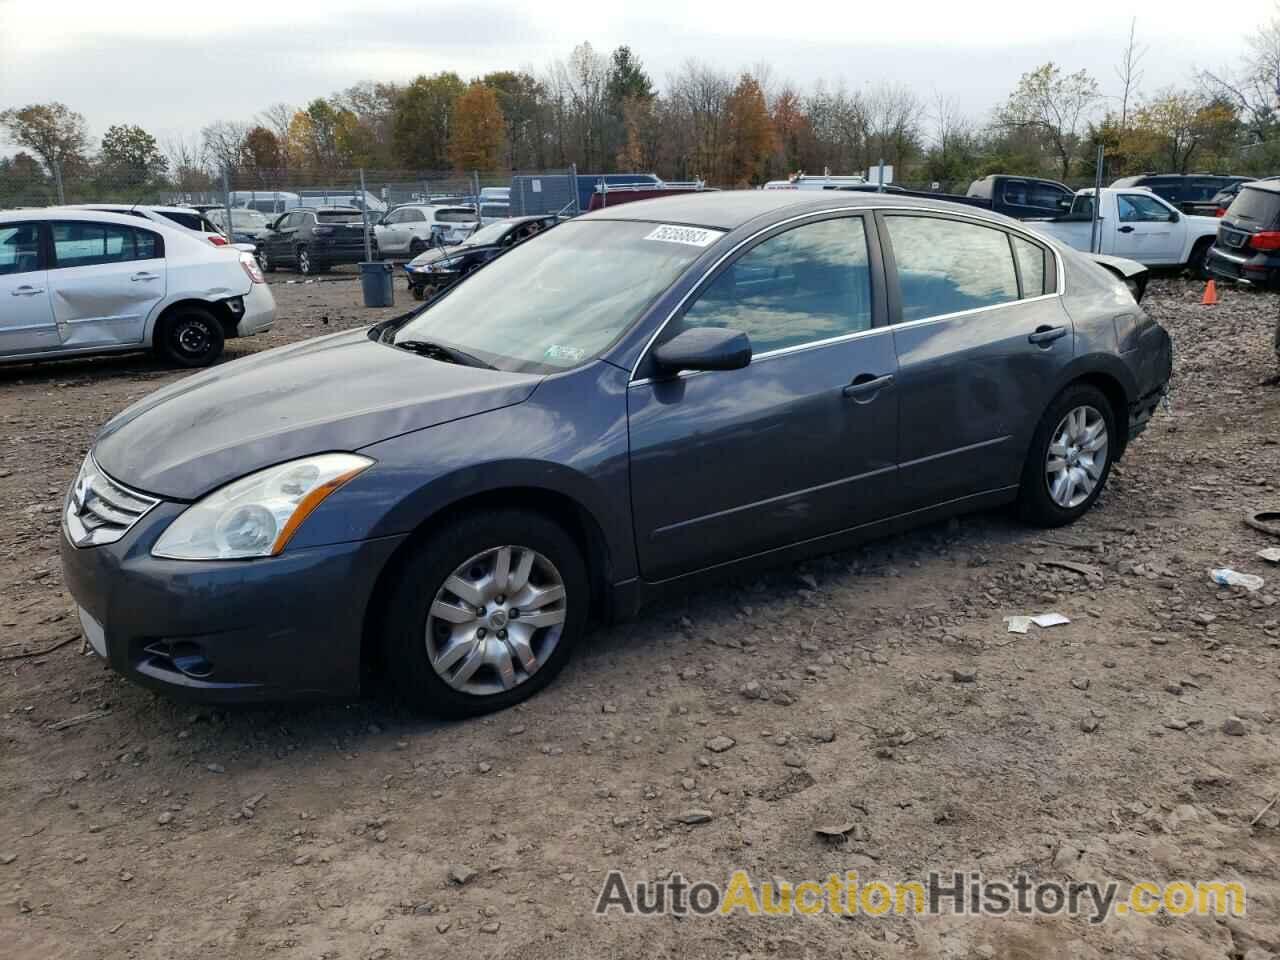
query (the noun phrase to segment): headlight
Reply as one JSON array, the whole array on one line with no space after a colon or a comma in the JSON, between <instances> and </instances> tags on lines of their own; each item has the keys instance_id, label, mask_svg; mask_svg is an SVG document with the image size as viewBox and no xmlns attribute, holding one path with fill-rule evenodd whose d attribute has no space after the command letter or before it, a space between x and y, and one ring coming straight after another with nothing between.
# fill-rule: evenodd
<instances>
[{"instance_id":1,"label":"headlight","mask_svg":"<svg viewBox=\"0 0 1280 960\"><path fill-rule=\"evenodd\" d=\"M282 551L304 520L332 493L374 463L372 459L348 453L331 453L288 462L248 475L212 493L191 506L168 527L152 549L152 555L169 559L206 560L275 556Z\"/></svg>"}]
</instances>

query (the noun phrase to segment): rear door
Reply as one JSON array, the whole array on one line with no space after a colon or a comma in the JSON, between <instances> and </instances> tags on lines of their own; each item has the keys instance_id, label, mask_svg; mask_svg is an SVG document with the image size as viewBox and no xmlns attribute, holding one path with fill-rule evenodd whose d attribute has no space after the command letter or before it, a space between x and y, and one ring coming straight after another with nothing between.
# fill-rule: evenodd
<instances>
[{"instance_id":1,"label":"rear door","mask_svg":"<svg viewBox=\"0 0 1280 960\"><path fill-rule=\"evenodd\" d=\"M64 347L71 348L135 344L143 342L147 317L166 294L166 275L163 238L151 230L90 221L51 221L53 257L48 276L53 313Z\"/></svg>"},{"instance_id":2,"label":"rear door","mask_svg":"<svg viewBox=\"0 0 1280 960\"><path fill-rule=\"evenodd\" d=\"M1130 258L1146 264L1176 264L1181 262L1185 229L1177 212L1148 193L1142 192L1116 193L1117 215L1114 255Z\"/></svg>"},{"instance_id":3,"label":"rear door","mask_svg":"<svg viewBox=\"0 0 1280 960\"><path fill-rule=\"evenodd\" d=\"M1056 259L1045 245L995 226L941 215L885 213L880 216L897 361L900 414L898 509L907 512L1017 485L1032 431L1050 399L1051 384L1073 355L1073 327L1057 295Z\"/></svg>"},{"instance_id":4,"label":"rear door","mask_svg":"<svg viewBox=\"0 0 1280 960\"><path fill-rule=\"evenodd\" d=\"M54 319L48 289L48 275L44 244L41 235L44 228L39 221L0 224L0 356L6 357L56 349L61 343Z\"/></svg>"}]
</instances>

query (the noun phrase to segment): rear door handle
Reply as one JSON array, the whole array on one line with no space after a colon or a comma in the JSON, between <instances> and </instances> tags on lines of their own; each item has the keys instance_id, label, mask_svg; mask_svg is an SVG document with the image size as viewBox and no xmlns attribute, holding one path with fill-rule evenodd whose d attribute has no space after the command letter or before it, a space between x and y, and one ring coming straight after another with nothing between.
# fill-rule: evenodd
<instances>
[{"instance_id":1,"label":"rear door handle","mask_svg":"<svg viewBox=\"0 0 1280 960\"><path fill-rule=\"evenodd\" d=\"M1118 228L1117 232L1126 234L1134 232L1135 227L1131 226L1125 226Z\"/></svg>"},{"instance_id":2,"label":"rear door handle","mask_svg":"<svg viewBox=\"0 0 1280 960\"><path fill-rule=\"evenodd\" d=\"M870 402L880 390L892 385L894 381L894 376L890 374L877 377L870 374L861 374L851 383L845 386L842 391L844 397L851 398L860 403Z\"/></svg>"},{"instance_id":3,"label":"rear door handle","mask_svg":"<svg viewBox=\"0 0 1280 960\"><path fill-rule=\"evenodd\" d=\"M38 288L28 285L25 285L14 288L11 292L12 296L35 296L45 292L44 288Z\"/></svg>"},{"instance_id":4,"label":"rear door handle","mask_svg":"<svg viewBox=\"0 0 1280 960\"><path fill-rule=\"evenodd\" d=\"M136 282L139 281L146 281L159 279L159 275L149 272L138 272L131 276L131 280Z\"/></svg>"},{"instance_id":5,"label":"rear door handle","mask_svg":"<svg viewBox=\"0 0 1280 960\"><path fill-rule=\"evenodd\" d=\"M1028 342L1047 348L1054 342L1067 334L1067 328L1063 326L1052 327L1046 326L1041 326L1033 333L1028 336Z\"/></svg>"}]
</instances>

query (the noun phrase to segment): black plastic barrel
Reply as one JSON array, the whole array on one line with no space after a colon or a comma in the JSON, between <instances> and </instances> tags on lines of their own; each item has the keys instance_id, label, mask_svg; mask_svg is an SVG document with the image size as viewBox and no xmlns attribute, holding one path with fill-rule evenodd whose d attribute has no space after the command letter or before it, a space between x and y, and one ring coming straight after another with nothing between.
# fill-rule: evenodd
<instances>
[{"instance_id":1,"label":"black plastic barrel","mask_svg":"<svg viewBox=\"0 0 1280 960\"><path fill-rule=\"evenodd\" d=\"M360 262L361 280L365 307L386 307L394 305L393 266L390 262L380 261Z\"/></svg>"}]
</instances>

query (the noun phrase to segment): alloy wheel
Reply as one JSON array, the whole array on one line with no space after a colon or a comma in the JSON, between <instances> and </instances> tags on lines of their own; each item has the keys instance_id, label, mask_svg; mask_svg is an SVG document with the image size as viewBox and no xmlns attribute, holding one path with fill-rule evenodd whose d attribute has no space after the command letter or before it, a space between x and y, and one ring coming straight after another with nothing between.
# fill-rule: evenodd
<instances>
[{"instance_id":1,"label":"alloy wheel","mask_svg":"<svg viewBox=\"0 0 1280 960\"><path fill-rule=\"evenodd\" d=\"M1052 433L1046 457L1045 476L1050 496L1059 507L1071 510L1083 503L1091 496L1102 477L1107 462L1108 450L1108 436L1105 418L1094 406L1084 405L1072 409L1062 419Z\"/></svg>"},{"instance_id":2,"label":"alloy wheel","mask_svg":"<svg viewBox=\"0 0 1280 960\"><path fill-rule=\"evenodd\" d=\"M427 616L425 636L428 658L437 674L455 690L476 696L488 696L507 691L529 680L548 661L560 640L566 618L566 590L560 572L546 556L524 546L505 545L487 550L462 563L438 590Z\"/></svg>"},{"instance_id":3,"label":"alloy wheel","mask_svg":"<svg viewBox=\"0 0 1280 960\"><path fill-rule=\"evenodd\" d=\"M301 248L297 253L299 272L305 275L310 275L313 271L309 253L305 248Z\"/></svg>"}]
</instances>

